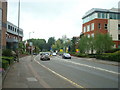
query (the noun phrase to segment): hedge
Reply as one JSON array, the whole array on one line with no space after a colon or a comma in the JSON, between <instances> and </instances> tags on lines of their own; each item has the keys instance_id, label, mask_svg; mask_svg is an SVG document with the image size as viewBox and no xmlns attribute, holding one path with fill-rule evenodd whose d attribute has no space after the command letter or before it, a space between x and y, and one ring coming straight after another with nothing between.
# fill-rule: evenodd
<instances>
[{"instance_id":1,"label":"hedge","mask_svg":"<svg viewBox=\"0 0 120 90\"><path fill-rule=\"evenodd\" d=\"M99 59L107 60L120 62L120 51L117 51L113 53L104 53L100 55L96 55L96 58Z\"/></svg>"},{"instance_id":2,"label":"hedge","mask_svg":"<svg viewBox=\"0 0 120 90\"><path fill-rule=\"evenodd\" d=\"M9 64L12 64L14 61L14 57L10 57L2 56L2 59L8 61Z\"/></svg>"},{"instance_id":3,"label":"hedge","mask_svg":"<svg viewBox=\"0 0 120 90\"><path fill-rule=\"evenodd\" d=\"M9 62L8 61L3 59L2 62L2 69L3 67L5 71L8 67L9 65Z\"/></svg>"}]
</instances>

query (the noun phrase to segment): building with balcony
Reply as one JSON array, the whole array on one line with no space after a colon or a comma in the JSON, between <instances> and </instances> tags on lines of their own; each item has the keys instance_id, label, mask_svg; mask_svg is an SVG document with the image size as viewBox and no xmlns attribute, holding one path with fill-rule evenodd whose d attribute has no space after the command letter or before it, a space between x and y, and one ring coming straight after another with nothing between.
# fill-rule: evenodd
<instances>
[{"instance_id":1,"label":"building with balcony","mask_svg":"<svg viewBox=\"0 0 120 90\"><path fill-rule=\"evenodd\" d=\"M1 2L0 0L0 49L3 48L3 49L6 48L6 40L5 36L6 38L7 25L7 1L6 0L2 0Z\"/></svg>"},{"instance_id":2,"label":"building with balcony","mask_svg":"<svg viewBox=\"0 0 120 90\"><path fill-rule=\"evenodd\" d=\"M92 9L85 13L85 14L82 19L83 19L82 30L82 32L83 34L88 36L89 37L91 36L94 37L98 31L98 33L102 33L104 34L109 33L112 37L114 44L115 42L115 47L118 48L120 48L120 11L119 13L120 9L119 11L118 8L106 9L94 8Z\"/></svg>"},{"instance_id":3,"label":"building with balcony","mask_svg":"<svg viewBox=\"0 0 120 90\"><path fill-rule=\"evenodd\" d=\"M17 26L13 24L8 21L7 23L7 27L6 38L6 48L12 49L15 50L18 46L18 34L19 36L19 41L22 41L23 37L23 29L19 28L19 31Z\"/></svg>"}]
</instances>

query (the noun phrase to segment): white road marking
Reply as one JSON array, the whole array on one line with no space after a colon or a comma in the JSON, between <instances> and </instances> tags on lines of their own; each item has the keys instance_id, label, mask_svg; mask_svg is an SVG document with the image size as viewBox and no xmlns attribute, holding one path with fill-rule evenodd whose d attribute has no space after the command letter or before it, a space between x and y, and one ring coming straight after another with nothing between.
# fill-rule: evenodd
<instances>
[{"instance_id":1,"label":"white road marking","mask_svg":"<svg viewBox=\"0 0 120 90\"><path fill-rule=\"evenodd\" d=\"M58 76L67 81L73 85L79 88L86 88L78 84L67 78L61 75L47 67L39 62L35 59L33 60L40 65L54 74ZM36 58L36 57L35 56L35 58Z\"/></svg>"},{"instance_id":2,"label":"white road marking","mask_svg":"<svg viewBox=\"0 0 120 90\"><path fill-rule=\"evenodd\" d=\"M59 61L63 61L67 62L78 65L87 67L99 70L104 71L115 74L120 74L120 73L112 71L105 69L101 68L88 65L84 64L78 63L71 61L66 60L56 57L57 58L61 60Z\"/></svg>"}]
</instances>

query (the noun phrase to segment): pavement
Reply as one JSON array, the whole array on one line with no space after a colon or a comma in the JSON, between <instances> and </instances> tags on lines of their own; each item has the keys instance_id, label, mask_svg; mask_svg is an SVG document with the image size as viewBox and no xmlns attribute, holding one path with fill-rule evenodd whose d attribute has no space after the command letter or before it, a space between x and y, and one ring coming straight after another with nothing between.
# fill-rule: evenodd
<instances>
[{"instance_id":1,"label":"pavement","mask_svg":"<svg viewBox=\"0 0 120 90\"><path fill-rule=\"evenodd\" d=\"M34 74L33 70L31 70L29 66L31 66L32 61L31 60L31 56L28 56L20 58L20 62L16 62L12 65L8 71L6 77L5 75L5 80L3 82L2 88L44 88L44 85L43 85L37 80L35 75ZM113 65L120 65L116 62L112 62L108 61L98 60L92 58L88 58L87 60L91 60L95 62L108 64ZM44 83L43 81L40 82Z\"/></svg>"},{"instance_id":2,"label":"pavement","mask_svg":"<svg viewBox=\"0 0 120 90\"><path fill-rule=\"evenodd\" d=\"M31 60L30 56L25 56L27 57L20 58L19 62L15 62L10 68L6 76L4 82L3 80L3 84L2 88L43 88L43 86L39 84L39 83L32 72L28 65L30 65L32 63Z\"/></svg>"}]
</instances>

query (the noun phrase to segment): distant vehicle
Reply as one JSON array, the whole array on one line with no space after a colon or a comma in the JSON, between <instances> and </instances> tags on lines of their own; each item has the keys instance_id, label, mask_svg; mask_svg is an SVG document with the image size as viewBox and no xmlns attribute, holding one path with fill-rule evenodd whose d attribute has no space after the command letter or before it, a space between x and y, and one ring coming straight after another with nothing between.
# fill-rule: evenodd
<instances>
[{"instance_id":1,"label":"distant vehicle","mask_svg":"<svg viewBox=\"0 0 120 90\"><path fill-rule=\"evenodd\" d=\"M41 53L40 56L40 60L50 60L49 53Z\"/></svg>"},{"instance_id":2,"label":"distant vehicle","mask_svg":"<svg viewBox=\"0 0 120 90\"><path fill-rule=\"evenodd\" d=\"M54 51L52 54L52 56L56 56L57 55Z\"/></svg>"},{"instance_id":3,"label":"distant vehicle","mask_svg":"<svg viewBox=\"0 0 120 90\"><path fill-rule=\"evenodd\" d=\"M62 58L67 59L71 59L71 55L68 53L63 53Z\"/></svg>"},{"instance_id":4,"label":"distant vehicle","mask_svg":"<svg viewBox=\"0 0 120 90\"><path fill-rule=\"evenodd\" d=\"M33 55L37 55L37 53L33 53Z\"/></svg>"}]
</instances>

